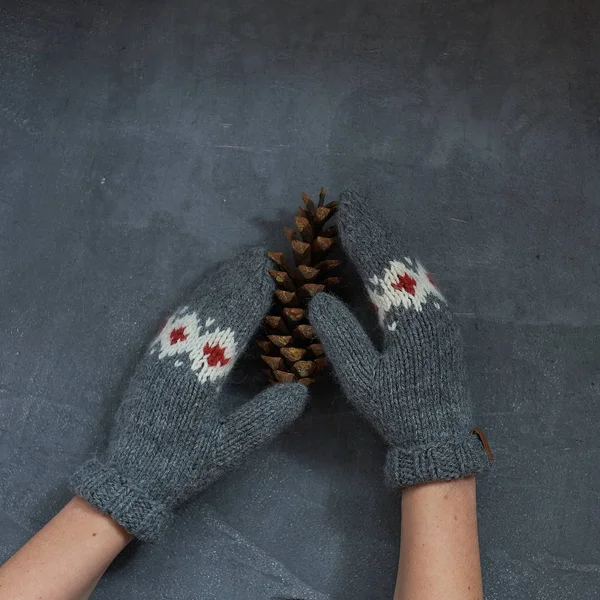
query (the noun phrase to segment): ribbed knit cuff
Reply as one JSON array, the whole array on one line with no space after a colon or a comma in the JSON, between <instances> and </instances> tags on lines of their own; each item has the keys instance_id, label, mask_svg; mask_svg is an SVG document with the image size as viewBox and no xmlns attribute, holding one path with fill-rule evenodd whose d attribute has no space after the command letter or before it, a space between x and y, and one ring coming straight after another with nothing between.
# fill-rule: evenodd
<instances>
[{"instance_id":1,"label":"ribbed knit cuff","mask_svg":"<svg viewBox=\"0 0 600 600\"><path fill-rule=\"evenodd\" d=\"M385 474L388 484L395 487L407 487L427 482L456 479L477 473L484 469L489 463L489 459L483 444L479 437L475 434L471 434L464 439L413 447L408 449L396 447L391 448L388 452L385 467Z\"/></svg>"},{"instance_id":2,"label":"ribbed knit cuff","mask_svg":"<svg viewBox=\"0 0 600 600\"><path fill-rule=\"evenodd\" d=\"M107 514L138 539L149 541L153 541L160 537L161 532L170 518L170 513L164 505L154 500L145 492L134 486L117 471L114 467L103 464L96 459L91 459L82 465L72 476L70 482L71 490L99 510Z\"/></svg>"}]
</instances>

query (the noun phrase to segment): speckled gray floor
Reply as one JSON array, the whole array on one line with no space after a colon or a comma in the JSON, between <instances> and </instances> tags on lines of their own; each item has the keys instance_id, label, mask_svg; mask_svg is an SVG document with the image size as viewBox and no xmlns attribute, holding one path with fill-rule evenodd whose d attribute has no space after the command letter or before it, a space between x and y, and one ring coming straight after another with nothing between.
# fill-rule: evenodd
<instances>
[{"instance_id":1,"label":"speckled gray floor","mask_svg":"<svg viewBox=\"0 0 600 600\"><path fill-rule=\"evenodd\" d=\"M0 5L0 562L8 557L67 500L66 478L75 465L101 444L128 370L159 320L206 268L248 242L282 248L281 225L288 222L299 194L326 185L333 195L355 182L402 232L445 290L463 324L478 420L486 429L497 453L497 467L479 483L482 551L488 600L584 600L597 598L600 585L599 447L600 329L600 169L600 43L598 2L504 1L209 2L5 1ZM382 446L374 434L344 402L336 386L317 393L314 405L296 427L186 508L162 545L131 546L102 580L94 599L135 598L257 600L280 596L338 600L391 598L398 550L399 503L381 483ZM259 384L247 359L230 387L232 404L251 394Z\"/></svg>"}]
</instances>

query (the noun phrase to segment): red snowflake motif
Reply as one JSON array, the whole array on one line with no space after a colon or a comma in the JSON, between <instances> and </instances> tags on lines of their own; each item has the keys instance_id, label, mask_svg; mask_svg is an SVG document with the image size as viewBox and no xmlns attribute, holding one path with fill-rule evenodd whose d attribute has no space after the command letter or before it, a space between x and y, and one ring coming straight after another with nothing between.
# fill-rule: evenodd
<instances>
[{"instance_id":1,"label":"red snowflake motif","mask_svg":"<svg viewBox=\"0 0 600 600\"><path fill-rule=\"evenodd\" d=\"M402 276L398 275L398 279L397 282L391 284L393 288L399 291L404 291L413 296L416 294L416 280L406 273Z\"/></svg>"},{"instance_id":2,"label":"red snowflake motif","mask_svg":"<svg viewBox=\"0 0 600 600\"><path fill-rule=\"evenodd\" d=\"M209 366L214 367L218 365L224 366L230 362L230 358L225 358L225 349L221 347L218 343L214 346L212 346L206 343L203 349L204 356L207 356L207 362Z\"/></svg>"},{"instance_id":3,"label":"red snowflake motif","mask_svg":"<svg viewBox=\"0 0 600 600\"><path fill-rule=\"evenodd\" d=\"M429 281L433 286L437 288L437 285L434 280L430 273L427 273L427 277Z\"/></svg>"},{"instance_id":4,"label":"red snowflake motif","mask_svg":"<svg viewBox=\"0 0 600 600\"><path fill-rule=\"evenodd\" d=\"M185 332L185 326L180 326L182 327L174 328L170 333L170 344L173 345L179 342L186 340L188 336Z\"/></svg>"},{"instance_id":5,"label":"red snowflake motif","mask_svg":"<svg viewBox=\"0 0 600 600\"><path fill-rule=\"evenodd\" d=\"M372 303L374 309L377 314L379 313L379 307L376 305L378 304Z\"/></svg>"}]
</instances>

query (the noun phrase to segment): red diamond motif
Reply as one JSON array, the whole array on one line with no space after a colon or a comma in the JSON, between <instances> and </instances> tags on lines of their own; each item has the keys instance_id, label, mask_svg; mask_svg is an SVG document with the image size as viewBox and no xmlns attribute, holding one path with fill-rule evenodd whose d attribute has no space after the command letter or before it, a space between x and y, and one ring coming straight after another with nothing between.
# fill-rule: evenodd
<instances>
[{"instance_id":1,"label":"red diamond motif","mask_svg":"<svg viewBox=\"0 0 600 600\"><path fill-rule=\"evenodd\" d=\"M230 362L230 358L225 358L225 349L221 347L218 342L214 347L207 343L204 347L203 350L204 355L207 356L207 362L209 366L213 367L218 365L223 366Z\"/></svg>"},{"instance_id":2,"label":"red diamond motif","mask_svg":"<svg viewBox=\"0 0 600 600\"><path fill-rule=\"evenodd\" d=\"M188 336L185 332L185 326L180 326L182 327L174 328L170 333L170 344L173 345L179 342L186 340Z\"/></svg>"},{"instance_id":3,"label":"red diamond motif","mask_svg":"<svg viewBox=\"0 0 600 600\"><path fill-rule=\"evenodd\" d=\"M398 279L396 283L391 283L393 288L399 291L404 291L413 296L415 295L416 291L416 280L407 273L402 276L398 275Z\"/></svg>"}]
</instances>

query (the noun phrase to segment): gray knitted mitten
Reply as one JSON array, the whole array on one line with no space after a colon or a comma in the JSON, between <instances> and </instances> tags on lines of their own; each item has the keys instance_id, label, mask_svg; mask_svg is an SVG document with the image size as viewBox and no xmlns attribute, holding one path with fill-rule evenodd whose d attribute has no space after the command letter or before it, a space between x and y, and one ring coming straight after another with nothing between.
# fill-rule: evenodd
<instances>
[{"instance_id":1,"label":"gray knitted mitten","mask_svg":"<svg viewBox=\"0 0 600 600\"><path fill-rule=\"evenodd\" d=\"M489 462L485 451L490 449L481 430L471 433L471 418L460 334L444 298L423 266L416 260L407 256L400 239L369 218L366 203L355 192L344 192L340 199L340 233L343 247L356 267L378 312L379 322L384 331L384 349L380 354L345 304L330 295L318 294L310 304L310 317L347 396L379 432L389 446L385 469L386 479L391 485L405 487L424 482L457 478L478 472Z\"/></svg>"},{"instance_id":2,"label":"gray knitted mitten","mask_svg":"<svg viewBox=\"0 0 600 600\"><path fill-rule=\"evenodd\" d=\"M195 493L203 489L254 449L272 439L302 413L308 396L305 387L299 384L274 385L227 417L220 415L219 396L222 383L253 334L271 304L274 285L268 273L270 263L264 250L255 249L239 256L203 280L186 305L174 312L151 343L134 373L117 414L105 456L88 461L72 476L71 485L74 492L113 518L136 537L146 540L155 539L168 521L174 508Z\"/></svg>"}]
</instances>

